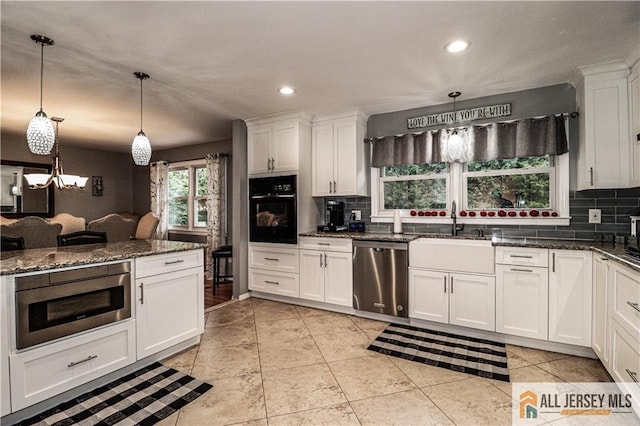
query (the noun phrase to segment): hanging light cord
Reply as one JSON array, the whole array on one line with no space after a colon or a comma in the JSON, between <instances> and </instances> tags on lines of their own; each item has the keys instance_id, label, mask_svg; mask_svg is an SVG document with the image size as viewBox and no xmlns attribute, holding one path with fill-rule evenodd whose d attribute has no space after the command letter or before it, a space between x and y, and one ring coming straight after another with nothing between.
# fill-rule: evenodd
<instances>
[{"instance_id":1,"label":"hanging light cord","mask_svg":"<svg viewBox=\"0 0 640 426\"><path fill-rule=\"evenodd\" d=\"M140 78L140 87L141 85L140 92L140 123L141 121L140 131L143 132L143 78Z\"/></svg>"},{"instance_id":2,"label":"hanging light cord","mask_svg":"<svg viewBox=\"0 0 640 426\"><path fill-rule=\"evenodd\" d=\"M42 45L41 46L41 62L40 89L40 112L44 111L42 107L43 103L43 64L44 46L44 42L42 42L38 44Z\"/></svg>"}]
</instances>

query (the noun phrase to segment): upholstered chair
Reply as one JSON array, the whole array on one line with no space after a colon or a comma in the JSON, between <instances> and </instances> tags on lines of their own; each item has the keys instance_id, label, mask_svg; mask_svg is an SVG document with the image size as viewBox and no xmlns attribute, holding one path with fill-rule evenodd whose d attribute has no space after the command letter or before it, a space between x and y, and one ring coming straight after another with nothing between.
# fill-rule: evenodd
<instances>
[{"instance_id":1,"label":"upholstered chair","mask_svg":"<svg viewBox=\"0 0 640 426\"><path fill-rule=\"evenodd\" d=\"M55 216L48 221L54 223L60 223L62 226L61 234L67 234L86 230L86 222L84 217L77 217L67 213L60 213Z\"/></svg>"},{"instance_id":2,"label":"upholstered chair","mask_svg":"<svg viewBox=\"0 0 640 426\"><path fill-rule=\"evenodd\" d=\"M158 217L152 212L148 212L139 220L135 234L135 239L150 239L154 238L159 221Z\"/></svg>"},{"instance_id":3,"label":"upholstered chair","mask_svg":"<svg viewBox=\"0 0 640 426\"><path fill-rule=\"evenodd\" d=\"M125 241L130 239L136 224L134 220L130 219L126 219L122 216L118 214L110 214L98 219L93 220L88 223L87 230L101 232L106 232L108 242Z\"/></svg>"},{"instance_id":4,"label":"upholstered chair","mask_svg":"<svg viewBox=\"0 0 640 426\"><path fill-rule=\"evenodd\" d=\"M33 216L29 216L17 220L16 222L6 225L0 225L0 235L10 237L22 237L24 240L24 245L25 249L48 247L57 247L57 236L61 233L62 225L58 223L52 223L39 217Z\"/></svg>"},{"instance_id":5,"label":"upholstered chair","mask_svg":"<svg viewBox=\"0 0 640 426\"><path fill-rule=\"evenodd\" d=\"M135 221L135 225L133 229L131 237L134 238L138 223L139 223L140 217L141 216L132 213L126 212L119 212L118 214L126 219L130 219Z\"/></svg>"}]
</instances>

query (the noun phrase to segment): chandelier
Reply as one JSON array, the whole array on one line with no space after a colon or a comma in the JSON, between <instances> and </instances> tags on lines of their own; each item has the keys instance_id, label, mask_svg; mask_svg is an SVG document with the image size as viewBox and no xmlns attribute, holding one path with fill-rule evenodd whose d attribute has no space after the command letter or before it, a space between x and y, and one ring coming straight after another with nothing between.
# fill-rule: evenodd
<instances>
[{"instance_id":1,"label":"chandelier","mask_svg":"<svg viewBox=\"0 0 640 426\"><path fill-rule=\"evenodd\" d=\"M54 147L55 153L52 162L53 165L51 174L24 174L30 189L40 189L45 188L53 183L58 189L84 189L89 178L75 175L64 174L62 160L59 154L58 125L65 119L52 116L51 120L56 122L55 139Z\"/></svg>"},{"instance_id":2,"label":"chandelier","mask_svg":"<svg viewBox=\"0 0 640 426\"><path fill-rule=\"evenodd\" d=\"M140 80L140 132L135 137L132 144L132 155L135 165L145 166L148 165L151 158L152 151L149 139L147 137L142 129L143 107L143 92L142 81L151 77L147 74L142 72L134 72L134 76Z\"/></svg>"},{"instance_id":3,"label":"chandelier","mask_svg":"<svg viewBox=\"0 0 640 426\"><path fill-rule=\"evenodd\" d=\"M49 155L54 144L55 138L54 130L51 121L44 112L42 107L43 91L43 66L44 46L50 46L54 44L53 40L47 37L40 35L31 35L31 39L41 46L40 90L40 109L30 121L27 130L27 141L30 151L35 154L42 155Z\"/></svg>"}]
</instances>

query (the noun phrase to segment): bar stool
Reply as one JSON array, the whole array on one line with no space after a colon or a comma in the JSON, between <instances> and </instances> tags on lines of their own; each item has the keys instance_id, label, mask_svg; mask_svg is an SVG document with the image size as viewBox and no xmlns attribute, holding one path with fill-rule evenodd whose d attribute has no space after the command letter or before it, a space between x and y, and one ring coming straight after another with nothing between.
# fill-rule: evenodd
<instances>
[{"instance_id":1,"label":"bar stool","mask_svg":"<svg viewBox=\"0 0 640 426\"><path fill-rule=\"evenodd\" d=\"M215 296L217 286L220 284L233 283L233 275L232 271L233 270L229 271L229 260L232 259L232 246L228 245L219 247L212 252L213 264L213 293ZM220 260L225 258L225 274L223 275L221 274L220 265Z\"/></svg>"}]
</instances>

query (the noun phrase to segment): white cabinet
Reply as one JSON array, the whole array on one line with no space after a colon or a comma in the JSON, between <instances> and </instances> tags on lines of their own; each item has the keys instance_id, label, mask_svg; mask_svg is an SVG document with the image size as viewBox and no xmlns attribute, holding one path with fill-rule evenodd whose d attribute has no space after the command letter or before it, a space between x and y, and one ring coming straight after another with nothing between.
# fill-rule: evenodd
<instances>
[{"instance_id":1,"label":"white cabinet","mask_svg":"<svg viewBox=\"0 0 640 426\"><path fill-rule=\"evenodd\" d=\"M632 171L631 182L631 187L640 186L640 60L632 68L628 86L629 90L629 106L630 128L631 160L631 167Z\"/></svg>"},{"instance_id":2,"label":"white cabinet","mask_svg":"<svg viewBox=\"0 0 640 426\"><path fill-rule=\"evenodd\" d=\"M204 329L204 292L203 249L146 257L136 258L136 289L137 358L141 359L203 333ZM148 267L149 263L165 266L154 271ZM194 255L199 261L193 262Z\"/></svg>"},{"instance_id":3,"label":"white cabinet","mask_svg":"<svg viewBox=\"0 0 640 426\"><path fill-rule=\"evenodd\" d=\"M592 255L590 251L584 250L549 250L549 340L551 341L591 347L592 295Z\"/></svg>"},{"instance_id":4,"label":"white cabinet","mask_svg":"<svg viewBox=\"0 0 640 426\"><path fill-rule=\"evenodd\" d=\"M548 249L520 247L496 247L496 331L508 334L545 340L548 338Z\"/></svg>"},{"instance_id":5,"label":"white cabinet","mask_svg":"<svg viewBox=\"0 0 640 426\"><path fill-rule=\"evenodd\" d=\"M495 331L495 277L491 276L443 272L409 267L409 317L426 320L457 325L491 331Z\"/></svg>"},{"instance_id":6,"label":"white cabinet","mask_svg":"<svg viewBox=\"0 0 640 426\"><path fill-rule=\"evenodd\" d=\"M577 103L580 114L579 119L580 124L577 178L577 190L590 189L623 188L630 186L632 149L630 142L629 129L628 77L629 69L624 62L578 68L582 78L577 82Z\"/></svg>"},{"instance_id":7,"label":"white cabinet","mask_svg":"<svg viewBox=\"0 0 640 426\"><path fill-rule=\"evenodd\" d=\"M352 239L312 238L301 238L300 245L300 298L337 305L351 307L353 303L352 254Z\"/></svg>"},{"instance_id":8,"label":"white cabinet","mask_svg":"<svg viewBox=\"0 0 640 426\"><path fill-rule=\"evenodd\" d=\"M592 342L591 347L606 368L609 363L609 341L608 337L610 332L609 303L608 279L609 273L609 259L597 253L593 254L592 313Z\"/></svg>"},{"instance_id":9,"label":"white cabinet","mask_svg":"<svg viewBox=\"0 0 640 426\"><path fill-rule=\"evenodd\" d=\"M300 159L309 155L310 135L310 126L308 117L296 113L276 115L247 121L248 166L248 175L287 172L293 172L300 169Z\"/></svg>"},{"instance_id":10,"label":"white cabinet","mask_svg":"<svg viewBox=\"0 0 640 426\"><path fill-rule=\"evenodd\" d=\"M101 329L14 354L10 356L12 408L14 412L83 384L135 362L135 332L133 320L128 320Z\"/></svg>"},{"instance_id":11,"label":"white cabinet","mask_svg":"<svg viewBox=\"0 0 640 426\"><path fill-rule=\"evenodd\" d=\"M249 290L275 294L291 297L299 297L299 255L297 247L290 248L286 248L273 244L253 243L249 245L249 267L248 286Z\"/></svg>"},{"instance_id":12,"label":"white cabinet","mask_svg":"<svg viewBox=\"0 0 640 426\"><path fill-rule=\"evenodd\" d=\"M9 328L10 320L8 311L9 301L8 295L10 286L13 280L13 276L2 276L0 279L0 416L8 415L11 411L10 398L9 354L10 340L10 332Z\"/></svg>"},{"instance_id":13,"label":"white cabinet","mask_svg":"<svg viewBox=\"0 0 640 426\"><path fill-rule=\"evenodd\" d=\"M544 267L501 265L496 265L496 331L507 334L546 340L548 336L548 269Z\"/></svg>"},{"instance_id":14,"label":"white cabinet","mask_svg":"<svg viewBox=\"0 0 640 426\"><path fill-rule=\"evenodd\" d=\"M368 171L365 152L366 147L364 143L365 127L365 118L356 110L347 113L318 116L314 118L312 129L312 196L352 196L356 195L369 196L367 181Z\"/></svg>"}]
</instances>

